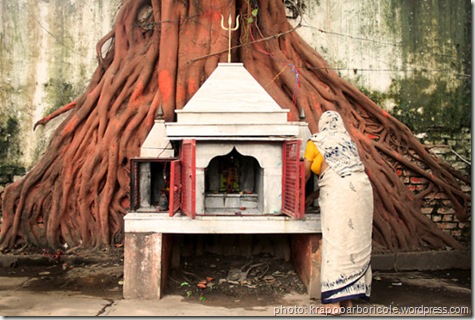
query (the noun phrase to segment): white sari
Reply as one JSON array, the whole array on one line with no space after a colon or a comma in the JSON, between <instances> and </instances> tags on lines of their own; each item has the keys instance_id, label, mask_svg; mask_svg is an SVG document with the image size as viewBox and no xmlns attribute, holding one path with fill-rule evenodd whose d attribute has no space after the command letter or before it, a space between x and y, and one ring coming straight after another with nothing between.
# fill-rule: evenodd
<instances>
[{"instance_id":1,"label":"white sari","mask_svg":"<svg viewBox=\"0 0 475 320\"><path fill-rule=\"evenodd\" d=\"M312 139L327 162L329 167L325 172L320 175L319 185L320 189L320 197L319 201L322 218L322 266L321 271L322 303L330 303L355 298L369 298L371 290L371 268L370 264L372 236L373 206L373 197L372 188L358 154L355 143L350 138L338 113L332 111L328 111L322 114L319 123L319 133L312 136Z\"/></svg>"}]
</instances>

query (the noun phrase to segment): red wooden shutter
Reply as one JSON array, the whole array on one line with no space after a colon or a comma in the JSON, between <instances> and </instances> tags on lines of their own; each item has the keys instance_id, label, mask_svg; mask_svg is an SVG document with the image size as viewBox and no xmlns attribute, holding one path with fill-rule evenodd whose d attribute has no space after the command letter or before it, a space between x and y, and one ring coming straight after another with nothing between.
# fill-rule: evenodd
<instances>
[{"instance_id":1,"label":"red wooden shutter","mask_svg":"<svg viewBox=\"0 0 475 320\"><path fill-rule=\"evenodd\" d=\"M195 162L196 144L196 140L184 140L182 144L181 153L180 157L182 165L182 177L181 208L182 212L189 216L193 219L196 215L196 194L195 190L196 186L196 166Z\"/></svg>"},{"instance_id":2,"label":"red wooden shutter","mask_svg":"<svg viewBox=\"0 0 475 320\"><path fill-rule=\"evenodd\" d=\"M282 212L297 219L304 217L304 201L302 201L304 190L303 191L304 182L302 183L302 172L303 167L300 161L300 148L301 140L295 140L291 141L284 141L283 146L282 165L283 169L282 178Z\"/></svg>"},{"instance_id":3,"label":"red wooden shutter","mask_svg":"<svg viewBox=\"0 0 475 320\"><path fill-rule=\"evenodd\" d=\"M170 162L170 174L169 207L169 214L172 218L174 214L180 207L181 201L181 192L182 188L181 179L181 163L178 159Z\"/></svg>"},{"instance_id":4,"label":"red wooden shutter","mask_svg":"<svg viewBox=\"0 0 475 320\"><path fill-rule=\"evenodd\" d=\"M304 218L305 214L305 188L306 184L305 177L305 166L303 161L300 161L300 201L299 214L299 218Z\"/></svg>"}]
</instances>

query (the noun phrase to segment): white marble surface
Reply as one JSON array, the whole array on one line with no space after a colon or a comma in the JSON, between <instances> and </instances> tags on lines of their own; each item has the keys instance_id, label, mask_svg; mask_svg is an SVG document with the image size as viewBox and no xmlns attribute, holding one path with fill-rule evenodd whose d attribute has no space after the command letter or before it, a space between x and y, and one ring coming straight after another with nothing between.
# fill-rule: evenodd
<instances>
[{"instance_id":1,"label":"white marble surface","mask_svg":"<svg viewBox=\"0 0 475 320\"><path fill-rule=\"evenodd\" d=\"M243 63L219 63L218 66L195 94L181 110L176 110L178 122L166 123L168 136L172 139L183 137L201 137L206 136L210 137L237 136L270 137L274 136L285 137L294 137L299 135L299 126L297 122L288 122L287 118L289 110L277 103L253 77L245 68Z\"/></svg>"},{"instance_id":2,"label":"white marble surface","mask_svg":"<svg viewBox=\"0 0 475 320\"><path fill-rule=\"evenodd\" d=\"M189 234L276 234L293 233L297 234L306 233L321 233L320 214L307 214L304 219L297 220L293 218L283 215L275 216L268 215L252 216L197 216L193 219L179 213L172 217L169 217L168 213L157 214L130 212L124 218L125 223L124 226L125 232L147 232L166 233Z\"/></svg>"}]
</instances>

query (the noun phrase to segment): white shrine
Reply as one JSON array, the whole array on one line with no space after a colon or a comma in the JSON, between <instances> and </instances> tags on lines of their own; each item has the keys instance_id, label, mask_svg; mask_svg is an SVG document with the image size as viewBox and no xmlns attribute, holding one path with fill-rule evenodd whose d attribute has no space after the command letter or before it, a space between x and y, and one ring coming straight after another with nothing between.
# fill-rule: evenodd
<instances>
[{"instance_id":1,"label":"white shrine","mask_svg":"<svg viewBox=\"0 0 475 320\"><path fill-rule=\"evenodd\" d=\"M172 139L196 139L196 214L233 214L239 211L243 214L282 214L282 153L283 141L289 140L294 141L299 137L300 123L287 122L287 110L282 109L267 93L240 63L221 63L182 110L177 110L177 123L167 123L167 138ZM219 178L224 179L218 171L226 160L239 161L240 165L237 171L239 188L234 193L219 191ZM229 154L233 159L222 158ZM206 177L210 180L207 184Z\"/></svg>"},{"instance_id":2,"label":"white shrine","mask_svg":"<svg viewBox=\"0 0 475 320\"><path fill-rule=\"evenodd\" d=\"M140 157L131 160L131 210L124 218L125 226L124 298L158 299L162 296L173 243L166 236L172 234L294 234L298 244L295 255L297 271L312 297L319 293L319 268L315 262L320 230L320 216L315 214L305 214L305 185L302 159L305 143L310 135L306 122L288 122L288 109L281 108L245 68L242 63L220 63L182 110L176 110L177 122L165 123L159 116L142 147ZM143 270L151 270L144 274Z\"/></svg>"}]
</instances>

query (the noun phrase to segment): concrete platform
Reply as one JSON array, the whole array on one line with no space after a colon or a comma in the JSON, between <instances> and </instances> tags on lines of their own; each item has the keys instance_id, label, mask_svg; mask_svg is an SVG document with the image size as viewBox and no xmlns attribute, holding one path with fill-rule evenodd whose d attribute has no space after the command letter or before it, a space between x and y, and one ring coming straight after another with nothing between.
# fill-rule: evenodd
<instances>
[{"instance_id":1,"label":"concrete platform","mask_svg":"<svg viewBox=\"0 0 475 320\"><path fill-rule=\"evenodd\" d=\"M169 217L167 213L154 213L130 212L124 218L125 223L124 228L126 233L136 232L141 233L149 233L147 232L174 234L278 234L282 233L286 234L291 233L296 234L321 233L321 222L319 214L306 214L304 219L297 220L287 216L282 215L276 216L265 215L243 216L198 216L194 219L190 219L188 216L178 213L173 217Z\"/></svg>"},{"instance_id":2,"label":"concrete platform","mask_svg":"<svg viewBox=\"0 0 475 320\"><path fill-rule=\"evenodd\" d=\"M124 217L125 240L124 251L124 298L129 299L139 299L154 300L161 299L166 285L168 270L171 265L173 245L172 234L291 234L291 251L290 258L302 282L306 287L310 298L318 298L320 293L321 237L320 214L307 214L304 219L295 219L284 215L274 216L267 215L245 216L196 216L194 220L180 214L170 217L165 213L153 213L131 212Z\"/></svg>"},{"instance_id":3,"label":"concrete platform","mask_svg":"<svg viewBox=\"0 0 475 320\"><path fill-rule=\"evenodd\" d=\"M377 254L377 253L372 254L372 266L373 270L386 271L427 271L455 269L471 269L472 263L471 251L451 250L439 251L407 252Z\"/></svg>"}]
</instances>

